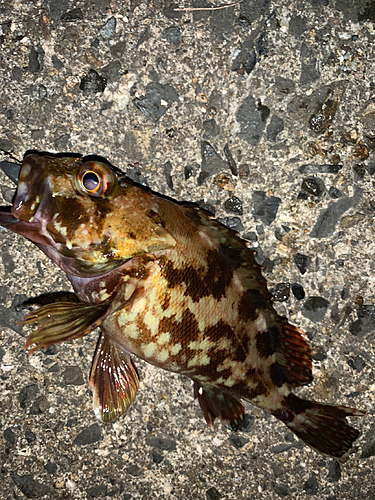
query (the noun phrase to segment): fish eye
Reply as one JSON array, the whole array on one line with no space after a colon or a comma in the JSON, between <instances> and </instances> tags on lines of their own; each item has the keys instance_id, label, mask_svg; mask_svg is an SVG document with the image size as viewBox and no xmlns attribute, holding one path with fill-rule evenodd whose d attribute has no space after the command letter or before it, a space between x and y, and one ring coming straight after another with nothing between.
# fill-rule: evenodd
<instances>
[{"instance_id":1,"label":"fish eye","mask_svg":"<svg viewBox=\"0 0 375 500\"><path fill-rule=\"evenodd\" d=\"M76 185L79 191L83 194L92 197L103 197L111 193L116 183L116 176L108 166L102 163L93 161L88 161L82 165L78 172L76 179Z\"/></svg>"},{"instance_id":2,"label":"fish eye","mask_svg":"<svg viewBox=\"0 0 375 500\"><path fill-rule=\"evenodd\" d=\"M88 171L83 174L82 179L81 181L84 188L88 193L94 193L99 190L100 186L101 185L99 176L95 172L91 171Z\"/></svg>"}]
</instances>

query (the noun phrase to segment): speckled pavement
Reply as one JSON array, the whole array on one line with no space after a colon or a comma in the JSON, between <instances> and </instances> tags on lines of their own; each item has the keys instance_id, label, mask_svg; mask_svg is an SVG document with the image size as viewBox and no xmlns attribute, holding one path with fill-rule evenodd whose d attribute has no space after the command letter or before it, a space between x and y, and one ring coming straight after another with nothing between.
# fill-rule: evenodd
<instances>
[{"instance_id":1,"label":"speckled pavement","mask_svg":"<svg viewBox=\"0 0 375 500\"><path fill-rule=\"evenodd\" d=\"M314 351L314 383L296 392L308 398L366 409L368 416L350 420L362 433L348 454L338 461L318 454L297 440L280 421L248 404L245 430L233 433L216 423L216 432L211 434L193 397L192 382L137 361L141 382L136 401L125 417L108 426L95 420L88 388L88 375L97 337L94 333L73 343L54 346L31 357L22 349L27 329L16 325L26 311L16 306L24 300L47 292L71 289L65 275L29 242L1 228L0 341L1 394L0 419L0 499L89 499L93 498L197 500L278 499L375 499L374 335L375 325L374 284L375 80L375 0L245 0L234 7L213 11L176 11L177 4L135 0L56 1L0 0L0 160L21 159L27 150L100 154L139 182L176 199L194 201L214 212L219 220L237 230L257 252L278 310L307 334ZM12 182L1 173L2 205L10 203ZM220 6L201 0L194 0L183 7Z\"/></svg>"}]
</instances>

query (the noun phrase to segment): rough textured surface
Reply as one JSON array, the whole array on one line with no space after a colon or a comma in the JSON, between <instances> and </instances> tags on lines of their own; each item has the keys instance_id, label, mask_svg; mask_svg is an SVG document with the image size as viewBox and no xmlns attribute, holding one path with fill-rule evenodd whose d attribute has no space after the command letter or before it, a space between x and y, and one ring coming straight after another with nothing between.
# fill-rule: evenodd
<instances>
[{"instance_id":1,"label":"rough textured surface","mask_svg":"<svg viewBox=\"0 0 375 500\"><path fill-rule=\"evenodd\" d=\"M18 322L24 313L15 307L28 297L69 288L64 275L30 243L0 229L1 247L0 325L1 391L0 498L74 498L263 499L286 498L353 499L372 498L374 489L374 327L374 152L374 2L345 0L261 1L244 0L241 5L220 11L176 12L172 3L111 0L24 2L1 0L0 4L1 81L0 114L0 148L20 158L27 149L100 154L150 188L176 198L195 201L242 231L262 261L270 289L278 290L277 309L307 333L314 350L314 383L299 393L311 399L353 405L368 411L369 415L352 423L364 432L348 456L336 462L301 446L280 422L249 406L252 426L233 434L218 425L215 435L210 432L193 400L191 382L138 362L142 384L135 403L126 417L107 427L96 423L86 382L95 345L93 336L28 357ZM296 267L295 254L311 257L304 274ZM1 193L6 201L12 182L2 176ZM290 282L292 293L285 299L280 290ZM205 5L197 0L192 5Z\"/></svg>"}]
</instances>

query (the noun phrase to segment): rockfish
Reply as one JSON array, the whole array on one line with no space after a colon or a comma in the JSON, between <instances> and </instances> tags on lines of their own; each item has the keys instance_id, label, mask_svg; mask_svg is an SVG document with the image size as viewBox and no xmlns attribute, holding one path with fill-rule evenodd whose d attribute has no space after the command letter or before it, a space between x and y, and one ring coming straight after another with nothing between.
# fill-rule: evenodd
<instances>
[{"instance_id":1,"label":"rockfish","mask_svg":"<svg viewBox=\"0 0 375 500\"><path fill-rule=\"evenodd\" d=\"M252 251L232 230L219 223L207 212L195 206L173 201L136 184L108 165L92 158L63 157L31 154L26 156L19 172L17 191L10 211L0 211L0 224L30 240L67 274L75 293L75 301L63 301L44 305L24 318L23 324L39 323L39 328L28 336L25 348L35 344L32 351L60 342L81 337L99 326L101 331L92 366L89 386L92 392L95 415L104 422L110 422L128 410L136 396L139 380L130 355L135 355L158 367L190 377L194 383L194 395L198 399L208 425L213 429L216 416L230 429L238 429L244 417L243 399L271 413L311 447L325 454L340 458L351 446L360 433L346 423L346 416L363 416L362 410L307 401L294 395L291 391L312 381L311 349L299 331L273 309L271 295Z\"/></svg>"}]
</instances>

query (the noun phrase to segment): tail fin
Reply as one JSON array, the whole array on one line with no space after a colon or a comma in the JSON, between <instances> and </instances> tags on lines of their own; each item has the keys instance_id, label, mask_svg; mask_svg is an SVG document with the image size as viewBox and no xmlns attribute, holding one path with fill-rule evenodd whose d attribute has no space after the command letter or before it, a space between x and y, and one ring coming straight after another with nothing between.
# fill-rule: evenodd
<instances>
[{"instance_id":1,"label":"tail fin","mask_svg":"<svg viewBox=\"0 0 375 500\"><path fill-rule=\"evenodd\" d=\"M303 400L290 393L285 399L283 403L283 407L271 413L278 418L301 439L307 444L318 451L324 454L335 457L340 457L349 450L353 443L358 437L360 432L348 425L345 418L348 416L361 416L366 413L356 409L343 406L336 406L307 401Z\"/></svg>"}]
</instances>

